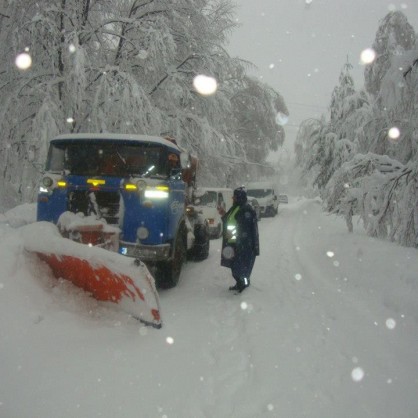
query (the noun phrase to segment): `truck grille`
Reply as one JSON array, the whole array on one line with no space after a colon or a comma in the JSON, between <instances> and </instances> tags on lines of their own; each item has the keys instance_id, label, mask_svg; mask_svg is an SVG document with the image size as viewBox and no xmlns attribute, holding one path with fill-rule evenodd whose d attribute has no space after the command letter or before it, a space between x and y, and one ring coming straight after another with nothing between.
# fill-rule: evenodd
<instances>
[{"instance_id":1,"label":"truck grille","mask_svg":"<svg viewBox=\"0 0 418 418\"><path fill-rule=\"evenodd\" d=\"M82 212L85 216L94 215L99 219L105 219L108 224L116 225L119 223L120 211L120 196L119 192L97 191L81 191L77 190L69 193L68 200L68 210L74 213Z\"/></svg>"}]
</instances>

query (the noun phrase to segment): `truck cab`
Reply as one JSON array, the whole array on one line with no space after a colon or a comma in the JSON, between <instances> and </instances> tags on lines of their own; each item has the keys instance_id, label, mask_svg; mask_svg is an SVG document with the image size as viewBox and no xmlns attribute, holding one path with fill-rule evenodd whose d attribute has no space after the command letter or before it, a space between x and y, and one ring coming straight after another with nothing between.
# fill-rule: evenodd
<instances>
[{"instance_id":1,"label":"truck cab","mask_svg":"<svg viewBox=\"0 0 418 418\"><path fill-rule=\"evenodd\" d=\"M83 134L60 135L50 141L45 173L41 181L38 197L37 210L37 220L59 224L63 214L69 212L82 218L91 217L119 230L117 251L126 256L137 258L144 262L153 269L157 281L161 286L172 287L177 283L183 261L188 253L192 253L201 259L207 257L209 241L204 239L205 223L194 211L187 211L187 189L190 185L184 180L190 167L190 156L181 149L172 141L165 138L143 135ZM196 239L195 233L201 238Z\"/></svg>"}]
</instances>

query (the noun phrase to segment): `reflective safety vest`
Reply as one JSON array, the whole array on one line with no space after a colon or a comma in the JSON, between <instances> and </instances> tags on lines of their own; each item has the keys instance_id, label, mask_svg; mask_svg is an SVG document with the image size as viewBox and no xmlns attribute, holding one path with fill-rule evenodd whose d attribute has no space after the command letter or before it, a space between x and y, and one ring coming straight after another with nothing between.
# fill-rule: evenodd
<instances>
[{"instance_id":1,"label":"reflective safety vest","mask_svg":"<svg viewBox=\"0 0 418 418\"><path fill-rule=\"evenodd\" d=\"M237 238L237 225L235 217L240 207L238 205L231 213L228 217L227 222L227 230L229 238L228 238L227 242L230 243L235 243Z\"/></svg>"}]
</instances>

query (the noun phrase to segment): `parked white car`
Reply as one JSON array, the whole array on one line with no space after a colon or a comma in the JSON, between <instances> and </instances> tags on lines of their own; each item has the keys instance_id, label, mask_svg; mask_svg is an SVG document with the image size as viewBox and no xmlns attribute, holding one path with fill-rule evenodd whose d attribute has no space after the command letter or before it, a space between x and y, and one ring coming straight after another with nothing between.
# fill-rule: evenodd
<instances>
[{"instance_id":1,"label":"parked white car","mask_svg":"<svg viewBox=\"0 0 418 418\"><path fill-rule=\"evenodd\" d=\"M261 216L267 217L268 216L274 217L278 213L278 209L279 203L277 193L275 186L273 182L253 182L255 183L250 183L246 186L247 194L249 200L256 199L260 207Z\"/></svg>"},{"instance_id":2,"label":"parked white car","mask_svg":"<svg viewBox=\"0 0 418 418\"><path fill-rule=\"evenodd\" d=\"M201 188L197 188L194 194L194 205L202 214L207 221L209 228L209 233L211 238L219 238L222 236L223 228L221 216L227 212L232 205L232 197L233 193L232 189L222 188L203 187Z\"/></svg>"}]
</instances>

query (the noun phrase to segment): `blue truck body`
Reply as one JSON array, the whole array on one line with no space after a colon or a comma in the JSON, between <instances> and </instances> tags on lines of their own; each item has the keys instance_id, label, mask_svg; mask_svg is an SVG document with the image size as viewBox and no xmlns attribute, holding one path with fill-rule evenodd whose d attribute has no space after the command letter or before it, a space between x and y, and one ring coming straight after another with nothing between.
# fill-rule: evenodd
<instances>
[{"instance_id":1,"label":"blue truck body","mask_svg":"<svg viewBox=\"0 0 418 418\"><path fill-rule=\"evenodd\" d=\"M165 138L141 135L82 134L69 134L60 136L50 141L46 170L42 179L38 195L37 212L37 220L58 223L61 216L68 211L83 217L92 216L120 229L118 250L121 254L140 259L159 271L159 282L166 282L168 286L176 284L185 254L196 250L201 259L206 258L208 250L208 240L203 237L205 226L195 214L192 223L186 212L188 184L184 181L183 172L187 168L189 156L173 142ZM188 225L193 224L193 233L201 237L195 241L199 248L187 248Z\"/></svg>"}]
</instances>

